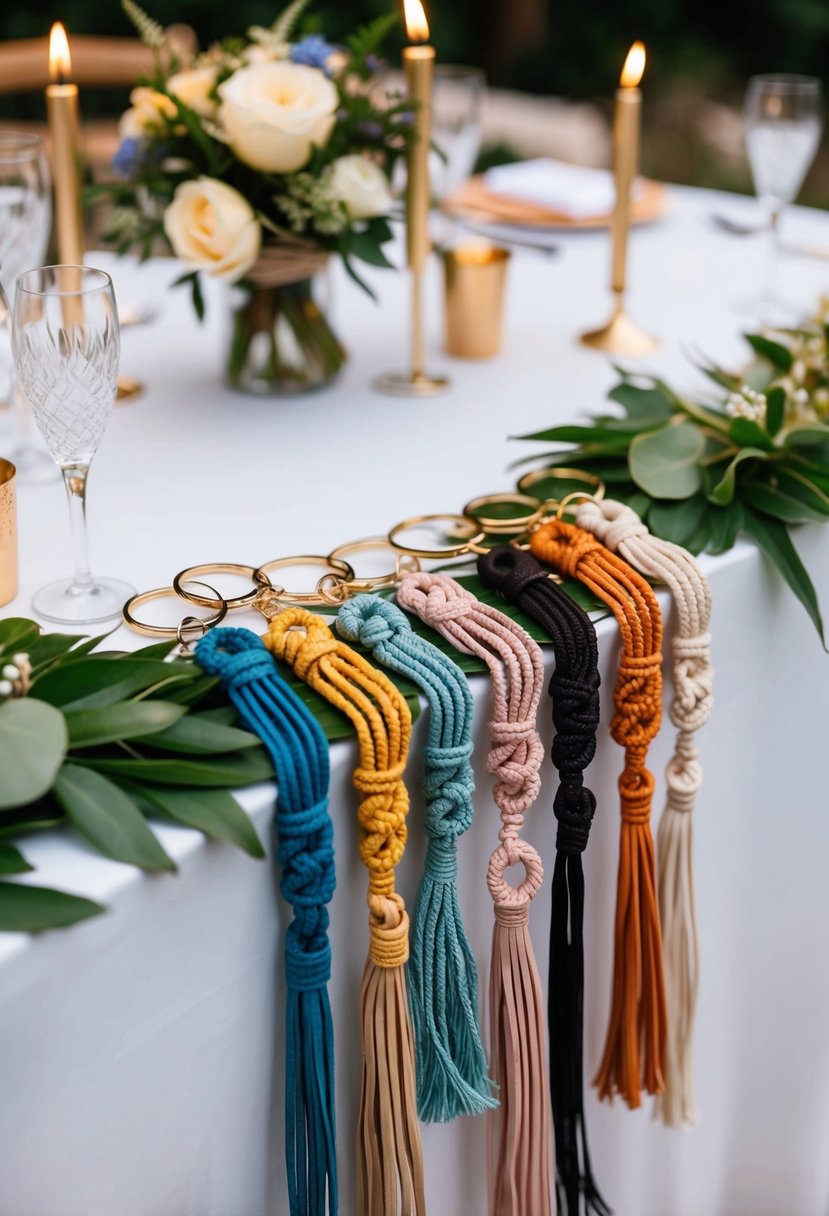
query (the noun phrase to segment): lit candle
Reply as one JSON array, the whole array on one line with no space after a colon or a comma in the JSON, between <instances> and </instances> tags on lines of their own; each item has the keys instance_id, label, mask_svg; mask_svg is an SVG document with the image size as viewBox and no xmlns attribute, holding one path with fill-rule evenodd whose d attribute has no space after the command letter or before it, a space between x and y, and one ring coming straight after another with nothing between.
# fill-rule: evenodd
<instances>
[{"instance_id":1,"label":"lit candle","mask_svg":"<svg viewBox=\"0 0 829 1216\"><path fill-rule=\"evenodd\" d=\"M643 43L637 40L630 48L621 73L620 86L616 93L613 134L613 148L616 197L612 228L612 291L622 295L626 285L626 264L628 237L630 222L630 192L638 170L642 95L638 86L644 72L646 55Z\"/></svg>"},{"instance_id":2,"label":"lit candle","mask_svg":"<svg viewBox=\"0 0 829 1216\"><path fill-rule=\"evenodd\" d=\"M49 47L49 71L52 82L46 88L47 111L51 137L58 257L61 264L82 265L84 256L83 223L81 200L80 146L78 111L78 85L67 81L72 69L66 30L59 21L51 27Z\"/></svg>"},{"instance_id":3,"label":"lit candle","mask_svg":"<svg viewBox=\"0 0 829 1216\"><path fill-rule=\"evenodd\" d=\"M408 264L413 271L423 271L430 249L428 226L430 195L428 157L431 135L431 110L432 84L435 49L425 41L429 38L429 29L424 10L420 0L404 0L406 29L411 45L404 49L403 58L408 94L417 104L414 116L414 136L409 149L406 205L407 213L407 242Z\"/></svg>"}]
</instances>

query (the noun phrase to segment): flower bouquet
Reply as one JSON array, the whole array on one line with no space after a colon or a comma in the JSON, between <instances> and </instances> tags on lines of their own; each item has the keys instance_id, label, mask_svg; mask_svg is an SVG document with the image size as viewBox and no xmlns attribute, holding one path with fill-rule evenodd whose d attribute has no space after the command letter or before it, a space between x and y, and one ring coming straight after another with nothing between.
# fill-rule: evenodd
<instances>
[{"instance_id":1,"label":"flower bouquet","mask_svg":"<svg viewBox=\"0 0 829 1216\"><path fill-rule=\"evenodd\" d=\"M410 103L400 99L381 107L372 86L379 65L378 50L398 17L391 13L358 30L341 49L330 45L317 33L291 41L308 0L294 0L270 28L252 27L245 38L231 38L186 62L162 56L166 32L131 0L122 5L141 36L156 52L155 73L139 81L120 123L121 141L113 167L126 181L97 188L115 203L104 237L121 252L137 249L146 257L160 238L182 262L198 316L205 312L200 277L204 273L238 287L227 370L231 384L255 392L293 392L326 383L339 371L346 354L313 297L313 279L333 253L341 257L347 270L364 288L353 263L360 259L376 266L390 266L381 246L390 238L391 174L398 156L405 153L412 127Z\"/></svg>"}]
</instances>

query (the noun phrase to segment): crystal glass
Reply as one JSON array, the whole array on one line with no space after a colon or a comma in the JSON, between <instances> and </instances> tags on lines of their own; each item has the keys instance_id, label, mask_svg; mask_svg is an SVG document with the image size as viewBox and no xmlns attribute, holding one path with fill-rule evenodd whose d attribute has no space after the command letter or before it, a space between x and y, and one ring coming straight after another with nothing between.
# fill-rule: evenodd
<instances>
[{"instance_id":1,"label":"crystal glass","mask_svg":"<svg viewBox=\"0 0 829 1216\"><path fill-rule=\"evenodd\" d=\"M820 82L815 77L781 74L750 78L745 103L745 127L748 158L758 199L768 218L769 236L766 271L760 306L761 319L773 323L780 308L777 292L780 223L784 207L797 197L818 148L822 127Z\"/></svg>"},{"instance_id":2,"label":"crystal glass","mask_svg":"<svg viewBox=\"0 0 829 1216\"><path fill-rule=\"evenodd\" d=\"M32 609L45 620L71 626L95 624L117 618L134 589L121 580L93 578L89 567L86 521L86 488L90 463L102 439L114 402L119 363L120 331L112 279L103 271L77 266L51 266L28 271L18 277L13 311L12 342L16 370L40 431L53 458L61 470L68 495L75 565L74 577L49 584L36 593Z\"/></svg>"},{"instance_id":3,"label":"crystal glass","mask_svg":"<svg viewBox=\"0 0 829 1216\"><path fill-rule=\"evenodd\" d=\"M472 174L482 144L481 114L485 80L483 72L477 68L439 63L434 68L432 107L432 140L442 155L433 152L430 157L430 178L433 195L439 200L450 194Z\"/></svg>"},{"instance_id":4,"label":"crystal glass","mask_svg":"<svg viewBox=\"0 0 829 1216\"><path fill-rule=\"evenodd\" d=\"M37 135L10 132L0 135L0 286L8 303L12 302L16 279L24 270L41 265L45 257L51 226L51 184L48 163L41 138ZM18 480L24 484L52 479L57 473L48 455L31 443L31 421L24 395L16 390L7 342L0 335L0 407L9 417L13 431L13 459L18 469Z\"/></svg>"}]
</instances>

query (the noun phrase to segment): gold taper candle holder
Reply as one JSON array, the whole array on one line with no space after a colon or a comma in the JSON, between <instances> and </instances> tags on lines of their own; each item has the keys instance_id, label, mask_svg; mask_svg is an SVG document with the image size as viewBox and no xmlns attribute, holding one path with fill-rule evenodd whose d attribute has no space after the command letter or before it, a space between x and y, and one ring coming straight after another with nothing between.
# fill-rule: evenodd
<instances>
[{"instance_id":1,"label":"gold taper candle holder","mask_svg":"<svg viewBox=\"0 0 829 1216\"><path fill-rule=\"evenodd\" d=\"M409 146L407 160L406 217L407 227L407 261L411 276L411 370L403 373L386 373L374 380L374 388L389 395L418 397L431 396L444 390L450 382L444 377L432 375L425 371L423 324L423 274L431 248L429 234L430 191L428 159L431 139L431 112L432 84L435 50L424 42L430 33L420 0L405 0L407 33L419 44L405 47L403 57L408 96L416 103L413 137Z\"/></svg>"},{"instance_id":2,"label":"gold taper candle holder","mask_svg":"<svg viewBox=\"0 0 829 1216\"><path fill-rule=\"evenodd\" d=\"M14 600L18 591L18 562L16 496L16 469L14 464L4 459L0 459L0 607Z\"/></svg>"},{"instance_id":3,"label":"gold taper candle holder","mask_svg":"<svg viewBox=\"0 0 829 1216\"><path fill-rule=\"evenodd\" d=\"M645 47L637 41L631 48L626 59L615 101L613 133L614 174L616 198L611 225L612 253L611 288L615 301L610 321L599 329L582 334L580 340L584 345L607 352L631 357L650 353L659 348L660 342L640 328L627 314L623 305L627 282L627 255L631 217L630 195L638 170L642 96L638 85L645 67Z\"/></svg>"}]
</instances>

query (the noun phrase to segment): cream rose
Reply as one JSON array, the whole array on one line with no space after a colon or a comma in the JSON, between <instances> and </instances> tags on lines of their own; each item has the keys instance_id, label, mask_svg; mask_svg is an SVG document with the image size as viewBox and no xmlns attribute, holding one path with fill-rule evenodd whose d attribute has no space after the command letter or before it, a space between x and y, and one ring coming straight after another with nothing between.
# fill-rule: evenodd
<instances>
[{"instance_id":1,"label":"cream rose","mask_svg":"<svg viewBox=\"0 0 829 1216\"><path fill-rule=\"evenodd\" d=\"M136 87L130 94L131 107L120 117L118 130L120 139L136 138L141 139L162 126L162 117L174 118L177 112L175 103L166 95L148 87Z\"/></svg>"},{"instance_id":2,"label":"cream rose","mask_svg":"<svg viewBox=\"0 0 829 1216\"><path fill-rule=\"evenodd\" d=\"M326 178L327 185L335 198L343 202L351 220L358 220L386 214L392 207L392 198L387 177L377 164L364 156L353 154L339 158L331 165Z\"/></svg>"},{"instance_id":3,"label":"cream rose","mask_svg":"<svg viewBox=\"0 0 829 1216\"><path fill-rule=\"evenodd\" d=\"M285 173L297 170L308 162L313 144L323 145L330 134L338 101L336 88L323 72L307 66L284 62L272 62L241 68L218 88L221 101L219 120L226 132L233 150L240 159L255 169L268 172Z\"/></svg>"},{"instance_id":4,"label":"cream rose","mask_svg":"<svg viewBox=\"0 0 829 1216\"><path fill-rule=\"evenodd\" d=\"M261 245L261 227L250 205L238 191L217 180L204 177L180 184L164 214L164 228L176 255L189 270L203 271L218 279L234 282L243 277L257 259Z\"/></svg>"},{"instance_id":5,"label":"cream rose","mask_svg":"<svg viewBox=\"0 0 829 1216\"><path fill-rule=\"evenodd\" d=\"M174 74L167 82L167 90L203 118L214 118L218 108L218 102L210 95L216 83L217 75L215 68L211 66L203 66Z\"/></svg>"}]
</instances>

